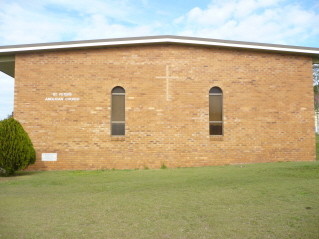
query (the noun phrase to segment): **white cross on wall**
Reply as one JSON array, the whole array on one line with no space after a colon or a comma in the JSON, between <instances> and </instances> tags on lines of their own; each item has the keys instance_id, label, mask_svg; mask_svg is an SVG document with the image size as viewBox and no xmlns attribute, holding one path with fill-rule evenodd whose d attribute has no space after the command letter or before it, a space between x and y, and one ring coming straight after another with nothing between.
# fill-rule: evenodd
<instances>
[{"instance_id":1,"label":"white cross on wall","mask_svg":"<svg viewBox=\"0 0 319 239\"><path fill-rule=\"evenodd\" d=\"M179 77L170 76L169 70L169 66L167 64L166 66L166 76L157 76L156 78L162 79L166 79L166 100L168 101L170 100L169 89L169 82L170 84L169 80L172 79L176 79Z\"/></svg>"}]
</instances>

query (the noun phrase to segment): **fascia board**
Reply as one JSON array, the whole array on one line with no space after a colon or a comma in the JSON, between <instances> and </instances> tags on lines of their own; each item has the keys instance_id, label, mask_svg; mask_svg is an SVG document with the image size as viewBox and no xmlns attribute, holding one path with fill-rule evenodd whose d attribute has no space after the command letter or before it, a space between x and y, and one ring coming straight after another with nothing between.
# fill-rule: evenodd
<instances>
[{"instance_id":1,"label":"fascia board","mask_svg":"<svg viewBox=\"0 0 319 239\"><path fill-rule=\"evenodd\" d=\"M156 37L152 38L148 38L121 40L117 39L113 41L112 40L92 42L77 42L67 43L69 42L54 44L40 44L42 45L33 44L22 46L16 45L18 46L7 47L0 49L0 54L8 54L24 52L41 51L51 50L70 49L79 48L102 47L106 47L126 45L156 44L164 43L185 44L205 46L211 46L232 48L236 48L258 50L271 51L292 53L309 54L319 55L319 49L308 49L288 46L284 47L280 47L279 45L257 44L259 45L242 42L242 43L235 42L237 43L223 41L205 40L193 38L189 39L180 37L176 38L171 37L163 38Z\"/></svg>"}]
</instances>

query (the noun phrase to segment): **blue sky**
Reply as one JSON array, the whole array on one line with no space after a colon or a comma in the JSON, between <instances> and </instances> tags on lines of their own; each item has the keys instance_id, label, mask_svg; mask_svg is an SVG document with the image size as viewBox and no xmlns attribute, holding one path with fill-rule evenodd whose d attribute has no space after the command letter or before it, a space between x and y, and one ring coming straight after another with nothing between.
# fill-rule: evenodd
<instances>
[{"instance_id":1,"label":"blue sky","mask_svg":"<svg viewBox=\"0 0 319 239\"><path fill-rule=\"evenodd\" d=\"M176 35L202 37L231 40L236 40L294 45L314 47L319 47L319 0L198 0L194 1L188 0L162 1L140 0L22 0L0 0L0 46L18 44L49 42L139 36L162 35ZM13 109L13 86L14 80L4 74L0 73L0 119L6 117Z\"/></svg>"}]
</instances>

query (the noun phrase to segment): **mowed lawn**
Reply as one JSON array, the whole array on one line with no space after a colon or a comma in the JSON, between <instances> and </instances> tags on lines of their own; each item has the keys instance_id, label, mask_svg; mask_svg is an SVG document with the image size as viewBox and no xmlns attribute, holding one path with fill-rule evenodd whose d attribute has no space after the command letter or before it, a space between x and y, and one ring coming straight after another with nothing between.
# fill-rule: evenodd
<instances>
[{"instance_id":1,"label":"mowed lawn","mask_svg":"<svg viewBox=\"0 0 319 239\"><path fill-rule=\"evenodd\" d=\"M127 238L131 239L148 238L236 238L253 239L272 238L286 238L319 239L319 161L315 162L298 162L257 164L194 168L147 170L71 171L49 172L24 172L13 178L0 178L0 238L10 239L15 238Z\"/></svg>"},{"instance_id":2,"label":"mowed lawn","mask_svg":"<svg viewBox=\"0 0 319 239\"><path fill-rule=\"evenodd\" d=\"M316 134L316 159L319 160L319 134Z\"/></svg>"}]
</instances>

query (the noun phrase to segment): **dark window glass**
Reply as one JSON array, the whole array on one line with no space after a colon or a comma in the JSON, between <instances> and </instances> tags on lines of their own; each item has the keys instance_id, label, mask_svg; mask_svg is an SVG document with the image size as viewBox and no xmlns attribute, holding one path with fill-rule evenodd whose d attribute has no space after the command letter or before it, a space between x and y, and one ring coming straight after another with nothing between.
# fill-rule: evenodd
<instances>
[{"instance_id":1,"label":"dark window glass","mask_svg":"<svg viewBox=\"0 0 319 239\"><path fill-rule=\"evenodd\" d=\"M209 94L209 127L210 135L223 135L223 95L222 90L218 87L214 87L210 89Z\"/></svg>"},{"instance_id":2,"label":"dark window glass","mask_svg":"<svg viewBox=\"0 0 319 239\"><path fill-rule=\"evenodd\" d=\"M125 135L125 123L116 123L112 122L112 135Z\"/></svg>"},{"instance_id":3,"label":"dark window glass","mask_svg":"<svg viewBox=\"0 0 319 239\"><path fill-rule=\"evenodd\" d=\"M222 90L218 87L212 87L209 92L211 94L216 93L214 94L220 93L218 94L222 94Z\"/></svg>"},{"instance_id":4,"label":"dark window glass","mask_svg":"<svg viewBox=\"0 0 319 239\"><path fill-rule=\"evenodd\" d=\"M125 91L124 88L123 88L119 86L115 87L114 87L112 91L112 93L124 93L125 95Z\"/></svg>"},{"instance_id":5,"label":"dark window glass","mask_svg":"<svg viewBox=\"0 0 319 239\"><path fill-rule=\"evenodd\" d=\"M125 90L121 87L118 86L112 89L112 97L111 116L111 135L125 135Z\"/></svg>"},{"instance_id":6,"label":"dark window glass","mask_svg":"<svg viewBox=\"0 0 319 239\"><path fill-rule=\"evenodd\" d=\"M210 104L209 102L210 107L209 118L210 121L222 121L222 95L210 95L209 98Z\"/></svg>"},{"instance_id":7,"label":"dark window glass","mask_svg":"<svg viewBox=\"0 0 319 239\"><path fill-rule=\"evenodd\" d=\"M210 135L222 135L223 133L222 123L210 123Z\"/></svg>"},{"instance_id":8,"label":"dark window glass","mask_svg":"<svg viewBox=\"0 0 319 239\"><path fill-rule=\"evenodd\" d=\"M125 121L125 95L114 95L113 93L112 98L112 121Z\"/></svg>"}]
</instances>

